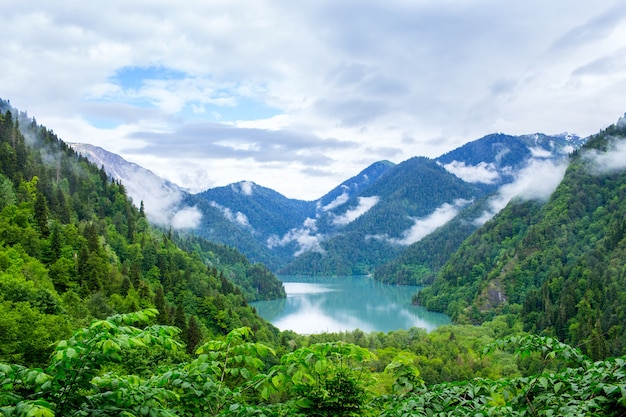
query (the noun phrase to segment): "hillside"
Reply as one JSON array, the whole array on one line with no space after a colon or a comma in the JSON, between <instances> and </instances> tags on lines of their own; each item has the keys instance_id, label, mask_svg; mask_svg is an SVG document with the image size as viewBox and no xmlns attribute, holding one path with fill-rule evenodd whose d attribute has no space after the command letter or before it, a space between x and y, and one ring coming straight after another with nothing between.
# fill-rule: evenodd
<instances>
[{"instance_id":1,"label":"hillside","mask_svg":"<svg viewBox=\"0 0 626 417\"><path fill-rule=\"evenodd\" d=\"M466 240L440 271L432 286L421 290L417 302L433 310L446 312L458 321L481 322L495 314L510 311L518 312L527 331L553 335L570 344L582 347L583 351L595 358L623 354L626 337L624 288L626 284L626 207L623 203L626 196L626 119L622 118L618 123L590 138L586 145L574 153L564 178L547 203L532 201L513 201L493 219Z\"/></svg>"},{"instance_id":2,"label":"hillside","mask_svg":"<svg viewBox=\"0 0 626 417\"><path fill-rule=\"evenodd\" d=\"M333 230L333 226L342 225L340 231L334 231L330 238L320 242L318 249L304 253L279 272L288 274L354 275L371 273L374 267L388 261L398 254L403 247L419 239L452 218L459 210L481 194L477 188L461 180L428 158L416 157L395 166L358 195L330 211L332 215L317 221L319 231Z\"/></svg>"},{"instance_id":3,"label":"hillside","mask_svg":"<svg viewBox=\"0 0 626 417\"><path fill-rule=\"evenodd\" d=\"M585 140L566 134L551 136L540 134L516 136L492 134L468 143L431 161L444 168L421 172L424 167L415 161L424 160L416 157L397 165L387 161L376 162L315 201L294 200L252 182L245 181L190 194L147 171L115 155L89 145L73 145L93 162L103 165L108 173L126 185L136 204L143 200L148 219L159 224L185 229L207 239L237 248L254 262L260 262L281 273L338 275L372 273L383 282L412 283L427 282L468 235L504 206L515 194L515 186L537 180L528 177L540 175L564 159ZM450 178L450 174L454 175L470 199L441 198L442 193L447 193L446 184L439 176ZM480 204L485 214L482 219L475 216L478 209L473 204ZM420 186L419 193L407 189L412 181ZM480 198L490 194L503 194L487 202ZM427 248L432 244L443 244L435 254ZM430 181L420 183L419 177L425 175ZM461 215L451 224L446 224L457 215ZM419 243L426 236L429 243ZM416 206L426 209L416 212Z\"/></svg>"},{"instance_id":4,"label":"hillside","mask_svg":"<svg viewBox=\"0 0 626 417\"><path fill-rule=\"evenodd\" d=\"M180 339L191 349L204 337L222 334L243 325L255 328L258 339L271 341L276 338L277 330L257 316L247 303L241 289L226 278L237 268L244 276L242 286L249 282L252 293L264 288L276 295L276 277L260 266L248 264L242 259L231 265L225 258L235 252L226 248L209 248L213 253L203 262L201 258L204 248L190 252L182 251L174 242L172 233L150 227L143 211L134 207L126 193L125 187L79 155L50 131L13 109L5 102L1 102L0 127L0 361L33 364L45 363L52 350L51 344L93 319L155 306L161 313L157 319L159 323L176 325L182 329Z\"/></svg>"}]
</instances>

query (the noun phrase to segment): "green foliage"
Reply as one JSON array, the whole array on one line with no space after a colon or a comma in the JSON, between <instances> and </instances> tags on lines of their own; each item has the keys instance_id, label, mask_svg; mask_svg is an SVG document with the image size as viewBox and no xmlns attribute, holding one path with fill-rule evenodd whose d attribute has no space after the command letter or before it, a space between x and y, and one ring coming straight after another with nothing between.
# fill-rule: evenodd
<instances>
[{"instance_id":1,"label":"green foliage","mask_svg":"<svg viewBox=\"0 0 626 417\"><path fill-rule=\"evenodd\" d=\"M133 313L113 316L106 320L95 321L89 327L77 331L68 339L57 343L49 365L44 369L31 369L18 365L0 365L0 403L4 415L11 416L53 416L110 415L125 412L129 415L148 415L143 409L160 411L149 415L168 416L172 414L160 409L173 397L171 393L154 388L148 389L138 377L121 377L98 374L107 363L120 361L122 350L148 346L159 346L164 349L178 349L181 345L172 338L179 331L173 327L161 326L135 327L134 324L146 324L157 315L156 310L144 310Z\"/></svg>"},{"instance_id":2,"label":"green foliage","mask_svg":"<svg viewBox=\"0 0 626 417\"><path fill-rule=\"evenodd\" d=\"M559 371L542 373L526 377L503 378L498 380L476 379L455 383L449 383L420 388L404 395L382 399L384 410L380 415L387 416L405 415L410 416L493 416L497 415L518 416L587 416L591 415L618 416L626 412L626 391L624 383L626 376L626 362L623 357L593 363L578 351L551 338L542 338L535 336L513 337L499 342L487 348L485 352L492 352L494 348L514 346L518 354L525 355L538 351L545 360L559 360L569 364Z\"/></svg>"},{"instance_id":3,"label":"green foliage","mask_svg":"<svg viewBox=\"0 0 626 417\"><path fill-rule=\"evenodd\" d=\"M590 139L586 145L574 155L561 184L546 203L513 201L493 219L466 240L440 271L432 286L421 290L416 302L432 310L446 312L457 322L481 323L499 313L518 312L526 331L553 336L571 345L581 346L584 353L596 360L626 354L626 328L624 321L626 301L624 259L626 206L622 203L626 197L626 171L602 171L592 161L592 155L612 148L626 139L626 130L622 127L612 126Z\"/></svg>"},{"instance_id":4,"label":"green foliage","mask_svg":"<svg viewBox=\"0 0 626 417\"><path fill-rule=\"evenodd\" d=\"M365 348L345 342L316 343L284 354L277 365L269 367L275 351L263 344L248 341L253 334L249 328L235 329L222 338L210 340L197 349L198 356L189 361L163 362L146 376L116 371L115 364L131 352L149 349L163 352L182 349L175 339L177 328L152 324L157 311L149 309L93 322L89 327L77 331L67 340L57 343L49 365L42 369L0 363L0 409L5 416L251 416L398 416L474 416L479 415L536 416L577 415L620 416L626 412L626 357L593 362L578 350L551 338L531 335L513 336L484 345L482 350L487 357L512 349L521 357L535 356L541 365L535 374L492 379L473 378L460 381L425 385L419 377L418 354L400 350L380 374L371 371L377 357ZM392 376L391 394L377 394L371 384L384 374Z\"/></svg>"},{"instance_id":5,"label":"green foliage","mask_svg":"<svg viewBox=\"0 0 626 417\"><path fill-rule=\"evenodd\" d=\"M180 248L163 232L148 225L145 216L135 208L127 197L123 185L111 180L104 171L90 164L49 131L26 118L25 113L3 113L0 131L0 183L0 331L0 361L39 366L46 362L55 340L69 336L73 330L87 324L91 319L158 306L164 312L159 319L161 324L175 324L174 306L180 306L181 341L198 344L206 337L225 334L236 327L249 326L255 329L257 337L270 342L275 340L278 331L258 317L248 305L242 290L229 280L236 275L250 278L241 282L242 287L256 298L285 296L280 281L260 265L251 265L242 255L231 248L217 248L212 258L202 256L204 252ZM187 328L187 319L194 315L196 322L191 335ZM0 109L8 108L7 103L0 101ZM202 239L194 239L201 247Z\"/></svg>"},{"instance_id":6,"label":"green foliage","mask_svg":"<svg viewBox=\"0 0 626 417\"><path fill-rule=\"evenodd\" d=\"M330 342L314 344L287 354L282 357L280 364L272 369L271 380L275 389L287 391L291 398L287 404L294 414L301 413L308 416L355 416L364 415L368 399L366 389L369 382L364 363L375 357L366 349L353 344L342 342Z\"/></svg>"}]
</instances>

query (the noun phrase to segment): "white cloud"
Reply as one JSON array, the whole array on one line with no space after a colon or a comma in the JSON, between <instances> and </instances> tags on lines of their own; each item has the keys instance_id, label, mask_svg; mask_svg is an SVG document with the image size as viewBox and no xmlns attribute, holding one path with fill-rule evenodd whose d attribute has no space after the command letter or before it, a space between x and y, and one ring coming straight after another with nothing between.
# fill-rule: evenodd
<instances>
[{"instance_id":1,"label":"white cloud","mask_svg":"<svg viewBox=\"0 0 626 417\"><path fill-rule=\"evenodd\" d=\"M600 152L596 150L589 150L584 153L584 158L591 163L591 171L595 173L602 174L620 171L626 169L626 140L621 139L614 141L606 152Z\"/></svg>"},{"instance_id":2,"label":"white cloud","mask_svg":"<svg viewBox=\"0 0 626 417\"><path fill-rule=\"evenodd\" d=\"M343 226L348 224L355 220L362 215L369 211L373 207L377 204L380 198L377 196L373 196L369 197L359 197L357 207L348 210L344 213L340 215L335 216L332 220L333 224Z\"/></svg>"},{"instance_id":3,"label":"white cloud","mask_svg":"<svg viewBox=\"0 0 626 417\"><path fill-rule=\"evenodd\" d=\"M454 218L462 208L471 202L464 199L457 199L452 204L448 203L443 204L426 217L418 218L413 219L414 223L410 228L403 232L401 238L392 238L387 235L371 235L366 237L369 239L377 239L404 246L417 242Z\"/></svg>"},{"instance_id":4,"label":"white cloud","mask_svg":"<svg viewBox=\"0 0 626 417\"><path fill-rule=\"evenodd\" d=\"M235 214L229 207L225 207L214 201L210 201L210 205L220 210L225 217L230 221L245 227L251 227L251 226L247 217L245 214L238 211Z\"/></svg>"},{"instance_id":5,"label":"white cloud","mask_svg":"<svg viewBox=\"0 0 626 417\"><path fill-rule=\"evenodd\" d=\"M299 249L294 254L294 256L298 256L306 252L311 251L324 252L320 245L325 238L325 235L318 233L316 221L315 219L307 218L301 227L292 229L281 238L275 235L270 236L267 241L267 246L271 248L279 246L285 246L293 242L298 243Z\"/></svg>"},{"instance_id":6,"label":"white cloud","mask_svg":"<svg viewBox=\"0 0 626 417\"><path fill-rule=\"evenodd\" d=\"M171 221L172 228L177 229L193 229L198 227L200 223L202 218L202 214L197 207L185 207L175 213Z\"/></svg>"},{"instance_id":7,"label":"white cloud","mask_svg":"<svg viewBox=\"0 0 626 417\"><path fill-rule=\"evenodd\" d=\"M409 245L420 240L451 220L457 215L461 208L467 205L470 201L463 199L457 199L452 204L446 203L439 207L431 214L423 218L414 219L414 225L409 229L403 233L403 237L399 239L390 239L392 243L396 243L402 245Z\"/></svg>"},{"instance_id":8,"label":"white cloud","mask_svg":"<svg viewBox=\"0 0 626 417\"><path fill-rule=\"evenodd\" d=\"M253 188L254 184L252 182L248 181L244 181L240 183L242 193L245 195L249 196L252 195Z\"/></svg>"},{"instance_id":9,"label":"white cloud","mask_svg":"<svg viewBox=\"0 0 626 417\"><path fill-rule=\"evenodd\" d=\"M585 2L529 0L515 3L487 0L476 2L441 1L385 2L362 0L300 2L256 1L161 1L149 3L112 0L96 11L90 2L69 0L60 2L3 2L0 6L0 26L6 36L0 44L0 77L3 81L2 97L34 116L68 142L91 142L139 163L186 188L204 188L248 179L295 198L315 199L376 160L390 159L397 163L416 155L435 157L473 139L498 130L511 134L571 131L586 137L611 123L623 110L623 93L626 89L626 4L619 0ZM197 128L194 135L185 135L192 126Z\"/></svg>"},{"instance_id":10,"label":"white cloud","mask_svg":"<svg viewBox=\"0 0 626 417\"><path fill-rule=\"evenodd\" d=\"M318 201L318 205L317 209L323 211L329 211L346 203L349 199L349 195L346 189L344 189L344 192L332 201L326 205L325 206L321 206L321 205Z\"/></svg>"},{"instance_id":11,"label":"white cloud","mask_svg":"<svg viewBox=\"0 0 626 417\"><path fill-rule=\"evenodd\" d=\"M497 169L493 163L480 162L478 165L466 165L465 162L459 161L452 161L452 162L442 166L448 171L467 182L472 183L494 184L500 178Z\"/></svg>"},{"instance_id":12,"label":"white cloud","mask_svg":"<svg viewBox=\"0 0 626 417\"><path fill-rule=\"evenodd\" d=\"M519 198L525 200L535 200L544 201L548 199L556 189L563 177L567 168L568 163L567 159L559 160L550 160L532 159L527 167L521 170L513 182L502 186L495 195L488 202L489 208L478 218L474 220L475 224L481 225L488 221L507 205L514 198Z\"/></svg>"},{"instance_id":13,"label":"white cloud","mask_svg":"<svg viewBox=\"0 0 626 417\"><path fill-rule=\"evenodd\" d=\"M550 158L554 155L550 151L539 147L531 147L530 150L532 157L537 158Z\"/></svg>"}]
</instances>

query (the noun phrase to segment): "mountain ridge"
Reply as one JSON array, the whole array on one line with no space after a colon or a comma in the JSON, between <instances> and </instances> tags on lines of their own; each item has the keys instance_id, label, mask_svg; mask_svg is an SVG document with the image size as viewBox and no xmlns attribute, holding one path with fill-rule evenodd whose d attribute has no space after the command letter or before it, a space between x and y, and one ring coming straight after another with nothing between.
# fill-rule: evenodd
<instances>
[{"instance_id":1,"label":"mountain ridge","mask_svg":"<svg viewBox=\"0 0 626 417\"><path fill-rule=\"evenodd\" d=\"M178 187L170 194L172 203L164 209L172 213L155 217L164 222L171 221L178 211L195 216L196 223L182 223L210 240L239 247L251 260L266 263L272 270L284 272L296 270L300 273L311 274L323 270L333 275L352 273L370 273L402 252L402 248L412 244L410 238L401 236L420 218L422 222L435 221L435 217L462 210L464 206L481 198L516 180L516 176L533 161L552 161L562 159L585 139L568 134L553 135L533 134L517 136L498 134L490 134L448 152L432 160L442 168L439 172L433 167L432 175L445 177L449 173L461 180L466 190L475 190L465 194L465 198L436 199L444 192L438 185L442 180L432 180L430 184L423 183L420 190L407 191L409 184L403 184L412 174L398 174L409 160L425 157L414 157L400 164L384 161L375 162L317 199L310 201L290 199L275 191L249 181L242 181L192 194L183 191ZM342 234L360 228L364 229L352 238L354 244L372 245L372 252L384 253L372 262L356 262L347 258L329 260L323 269L297 257L324 258L329 240L342 238ZM388 212L376 215L380 206L388 207L391 200L404 201ZM389 225L377 228L366 224L370 217L374 223ZM295 260L301 266L297 268L290 266ZM386 177L396 179L384 183ZM160 189L168 189L165 181ZM146 212L150 214L150 207L146 203ZM417 177L410 180L416 183L420 181ZM416 204L424 210L416 210ZM332 267L343 264L348 267Z\"/></svg>"}]
</instances>

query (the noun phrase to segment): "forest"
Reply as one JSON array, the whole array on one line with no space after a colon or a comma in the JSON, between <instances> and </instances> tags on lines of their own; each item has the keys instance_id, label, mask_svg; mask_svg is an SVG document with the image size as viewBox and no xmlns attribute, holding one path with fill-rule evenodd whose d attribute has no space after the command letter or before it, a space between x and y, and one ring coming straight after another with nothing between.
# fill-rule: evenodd
<instances>
[{"instance_id":1,"label":"forest","mask_svg":"<svg viewBox=\"0 0 626 417\"><path fill-rule=\"evenodd\" d=\"M619 323L623 319L618 303L625 292L608 278L623 279L623 264L616 255L625 245L623 217L600 186L574 209L577 213L602 202L611 216L601 224L610 234L580 245L581 260L607 265L606 274L589 276L577 259L562 264L577 272L556 280L546 271L544 282L532 282L522 273L527 295L507 308L471 309L472 294L466 290L450 313L460 323L428 332L417 328L386 333L354 332L305 336L277 329L259 317L247 301L285 296L279 280L261 264L251 264L236 250L172 230L160 229L148 224L142 207L136 208L125 194L124 186L79 155L52 132L3 102L0 117L0 409L5 416L278 416L589 415L624 415L626 411L626 381ZM567 317L565 334L558 325L561 288L567 288L569 276L577 279L573 295L590 306ZM505 237L527 229L522 219L541 215L543 207L522 203L501 215L522 215L500 234ZM434 280L433 291L446 282L453 296L448 262ZM433 292L432 308L447 309L441 293ZM593 216L584 223L574 225L576 234L594 225ZM617 187L624 183L619 174L612 174ZM530 241L532 235L521 233L517 239ZM605 318L599 303L610 307ZM528 265L533 265L533 253L527 253ZM490 274L486 266L474 272Z\"/></svg>"}]
</instances>

